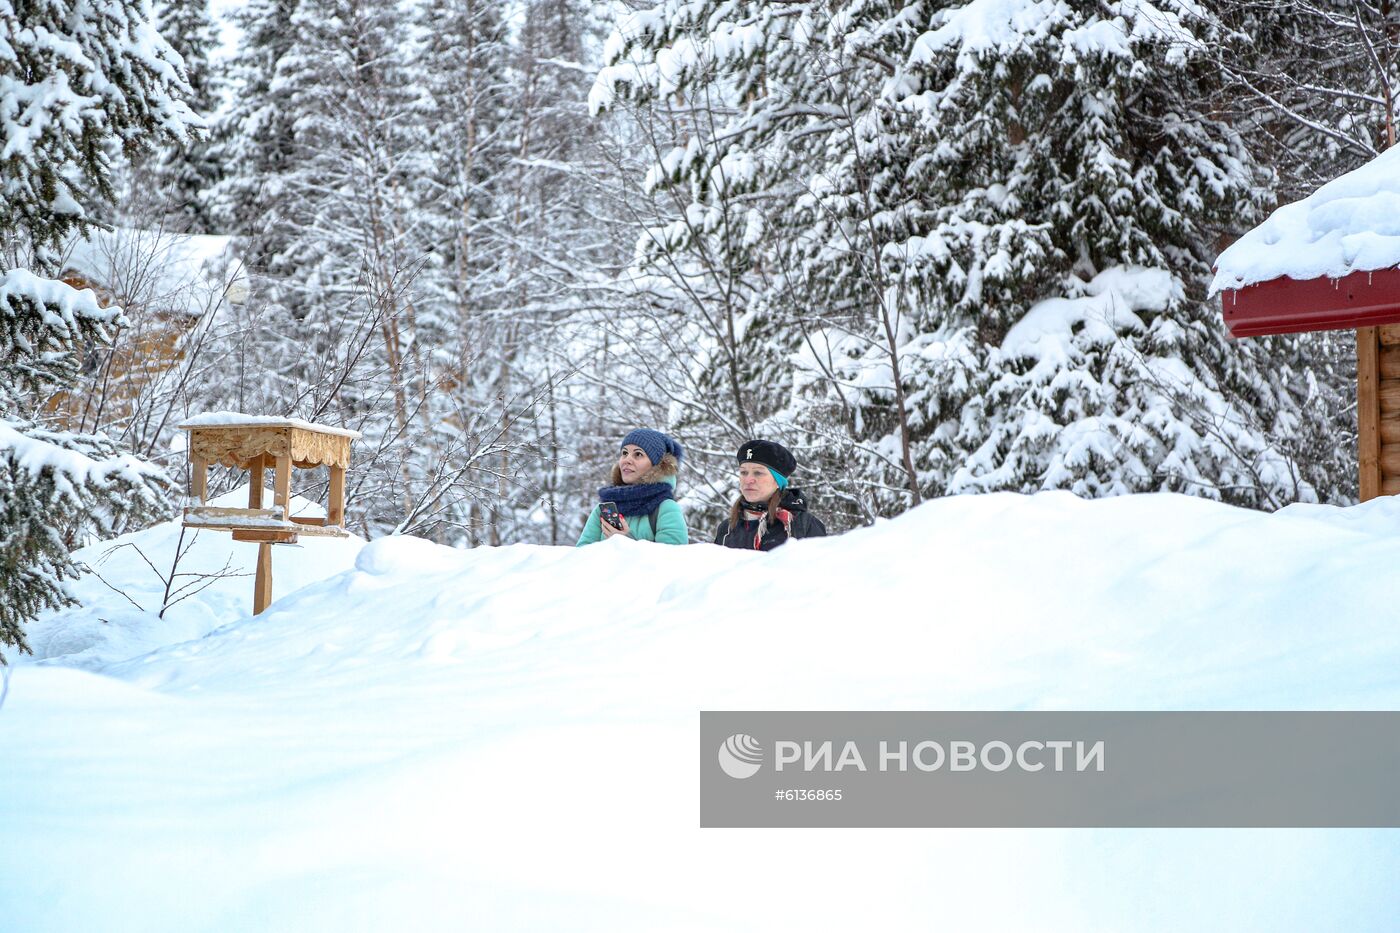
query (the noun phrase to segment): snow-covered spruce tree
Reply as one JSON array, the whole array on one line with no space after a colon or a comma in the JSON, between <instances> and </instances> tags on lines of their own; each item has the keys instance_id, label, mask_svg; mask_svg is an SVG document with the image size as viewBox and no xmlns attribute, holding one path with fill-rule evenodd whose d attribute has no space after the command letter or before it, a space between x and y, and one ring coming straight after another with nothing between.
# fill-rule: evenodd
<instances>
[{"instance_id":1,"label":"snow-covered spruce tree","mask_svg":"<svg viewBox=\"0 0 1400 933\"><path fill-rule=\"evenodd\" d=\"M1211 101L1249 141L1250 153L1271 169L1279 202L1303 198L1326 182L1369 161L1392 143L1397 132L1396 71L1400 56L1400 5L1309 0L1280 4L1254 0L1216 0L1229 34L1213 55L1220 83ZM1355 397L1356 387L1355 339L1352 331L1329 331L1269 339L1271 356L1285 362L1298 383L1293 393L1309 400L1305 408L1315 416L1299 425L1300 460L1334 466L1330 481L1317 487L1331 489L1334 498L1352 499L1357 494ZM1242 220L1228 229L1230 235L1243 233L1250 226Z\"/></svg>"},{"instance_id":2,"label":"snow-covered spruce tree","mask_svg":"<svg viewBox=\"0 0 1400 933\"><path fill-rule=\"evenodd\" d=\"M229 72L233 103L213 127L209 155L221 168L223 176L210 191L207 207L216 231L237 237L245 263L260 293L257 300L277 304L277 288L288 270L278 260L285 246L289 199L283 187L286 174L295 167L293 117L289 105L290 89L281 78L282 61L296 37L290 25L299 0L251 0L233 15L243 34Z\"/></svg>"},{"instance_id":3,"label":"snow-covered spruce tree","mask_svg":"<svg viewBox=\"0 0 1400 933\"><path fill-rule=\"evenodd\" d=\"M183 140L194 117L181 99L188 91L176 65L177 57L153 29L150 4L100 0L77 5L0 3L0 38L7 52L0 60L0 131L5 135L0 164L0 252L10 270L0 275L0 593L0 644L28 651L21 626L41 610L70 602L62 581L75 573L68 550L92 531L108 532L163 509L166 480L158 470L121 453L105 437L53 431L43 425L45 403L54 391L72 384L82 343L101 340L121 312L99 307L94 295L44 277L53 271L54 253L66 237L89 227L93 208L111 194L109 145L133 155L152 143Z\"/></svg>"},{"instance_id":4,"label":"snow-covered spruce tree","mask_svg":"<svg viewBox=\"0 0 1400 933\"><path fill-rule=\"evenodd\" d=\"M290 88L283 75L284 59L297 35L289 26L299 0L251 0L230 14L241 32L238 50L219 77L229 90L229 105L220 111L210 130L208 158L219 167L219 179L201 198L214 232L233 236L241 271L246 275L249 293L244 303L231 307L203 353L224 364L219 377L195 386L194 408L292 414L306 390L295 368L305 355L295 283L296 271L288 261L289 224L293 203L285 181L297 164ZM358 331L350 327L345 343L358 347Z\"/></svg>"},{"instance_id":5,"label":"snow-covered spruce tree","mask_svg":"<svg viewBox=\"0 0 1400 933\"><path fill-rule=\"evenodd\" d=\"M919 493L1068 488L1086 496L1173 488L1251 505L1274 505L1326 491L1327 470L1289 455L1288 448L1312 417L1297 395L1298 378L1268 357L1266 344L1229 344L1203 288L1222 225L1256 217L1265 191L1237 133L1209 113L1203 50L1218 28L1195 4L999 2L938 3L834 2L660 5L624 21L595 95L604 102L617 93L650 105L664 97L711 113L714 128L658 162L657 175L691 186L683 220L713 218L718 232L728 223L711 198L716 168L746 164L744 197L764 225L745 270L761 306L796 324L754 348L776 369L795 348L790 404L768 423L850 432L830 470L862 460L848 495L888 514L918 500L907 479L913 467ZM705 264L692 238L650 237L667 260Z\"/></svg>"},{"instance_id":6,"label":"snow-covered spruce tree","mask_svg":"<svg viewBox=\"0 0 1400 933\"><path fill-rule=\"evenodd\" d=\"M112 197L109 149L113 145L132 155L161 140L186 140L193 115L182 99L189 92L177 67L178 58L153 29L150 1L92 0L79 4L62 3L32 4L0 0L0 31L7 53L0 57L0 78L7 92L3 121L6 144L0 159L3 176L0 223L8 254L32 246L40 263L50 262L65 237L85 224L95 207Z\"/></svg>"},{"instance_id":7,"label":"snow-covered spruce tree","mask_svg":"<svg viewBox=\"0 0 1400 933\"><path fill-rule=\"evenodd\" d=\"M591 388L575 382L574 325L594 307L588 291L600 266L618 262L617 244L602 227L595 195L597 174L605 170L597 156L599 127L588 120L585 99L590 77L583 63L599 43L593 4L579 0L530 0L522 5L512 75L520 93L519 116L512 142L513 170L502 177L511 221L505 226L513 260L514 305L520 310L503 335L502 356L514 399L515 439L528 450L530 481L502 491L496 516L501 539L571 544L598 488L598 475L607 472L573 454L599 441L596 423L600 411L582 399L591 399Z\"/></svg>"},{"instance_id":8,"label":"snow-covered spruce tree","mask_svg":"<svg viewBox=\"0 0 1400 933\"><path fill-rule=\"evenodd\" d=\"M491 436L471 438L472 425L459 421L446 388L456 375L453 322L439 311L443 290L425 290L425 274L442 266L433 262L440 211L453 207L433 202L436 152L430 132L434 105L423 70L439 66L415 53L411 23L394 6L360 0L303 0L292 19L294 40L278 64L278 86L286 91L294 158L278 182L286 200L285 245L277 259L289 275L282 286L295 312L304 355L294 367L301 390L292 409L302 416L355 426L365 433L356 467L359 519L368 531L437 534L441 523L451 523L453 503L473 493L466 469L472 459L497 450Z\"/></svg>"},{"instance_id":9,"label":"snow-covered spruce tree","mask_svg":"<svg viewBox=\"0 0 1400 933\"><path fill-rule=\"evenodd\" d=\"M108 328L120 324L120 309L99 307L94 293L41 277L27 270L14 269L0 276L0 594L0 644L28 651L21 626L45 609L72 604L62 581L77 574L68 553L90 533L113 534L166 511L169 482L160 469L125 453L103 435L54 430L45 426L40 403L54 392L76 382L80 347L108 339Z\"/></svg>"},{"instance_id":10,"label":"snow-covered spruce tree","mask_svg":"<svg viewBox=\"0 0 1400 933\"><path fill-rule=\"evenodd\" d=\"M210 233L215 229L208 202L210 192L221 176L221 164L212 154L213 143L206 132L184 145L163 147L142 162L134 175L131 193L136 195L138 186L145 187L146 193L160 196L164 228L181 232ZM162 36L181 56L190 90L185 102L207 123L212 117L218 105L218 81L210 66L209 57L218 42L216 27L210 14L208 0L162 0L157 9L157 28Z\"/></svg>"},{"instance_id":11,"label":"snow-covered spruce tree","mask_svg":"<svg viewBox=\"0 0 1400 933\"><path fill-rule=\"evenodd\" d=\"M1328 493L1329 466L1290 456L1290 445L1313 415L1290 390L1300 384L1261 342L1228 343L1215 306L1203 297L1220 230L1258 217L1267 193L1238 132L1210 112L1207 100L1215 76L1204 50L1219 37L1219 24L1194 3L1097 3L1076 7L1022 1L1006 20L989 20L990 3L979 0L933 13L928 30L915 40L894 106L912 130L921 158L910 168L942 204L922 225L934 233L896 246L920 283L921 304L942 327L958 324L972 368L968 394L948 393L935 371L913 388L925 394L929 428L923 461L934 466L925 482L947 491L1066 489L1092 496L1167 488L1263 508ZM982 235L977 223L980 211L1016 218L1045 230L1049 247L968 250Z\"/></svg>"},{"instance_id":12,"label":"snow-covered spruce tree","mask_svg":"<svg viewBox=\"0 0 1400 933\"><path fill-rule=\"evenodd\" d=\"M456 344L462 356L440 363L459 369L454 383L464 388L473 382L471 361L484 338L476 333L486 309L499 299L505 274L497 218L503 213L499 177L509 169L511 112L508 24L500 5L479 0L426 0L417 10L419 43L411 66L414 78L424 92L424 111L429 157L423 178L415 180L422 206L423 237L430 250L423 270L419 320L432 333L435 349L448 350Z\"/></svg>"}]
</instances>

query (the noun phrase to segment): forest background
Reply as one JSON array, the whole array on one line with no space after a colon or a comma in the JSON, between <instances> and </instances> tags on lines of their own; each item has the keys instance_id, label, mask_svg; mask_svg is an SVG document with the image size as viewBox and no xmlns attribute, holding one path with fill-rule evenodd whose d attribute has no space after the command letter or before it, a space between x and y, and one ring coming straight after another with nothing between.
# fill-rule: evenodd
<instances>
[{"instance_id":1,"label":"forest background","mask_svg":"<svg viewBox=\"0 0 1400 933\"><path fill-rule=\"evenodd\" d=\"M696 539L706 539L733 494L733 450L754 435L780 439L799 455L799 481L830 529L841 531L952 493L1065 489L1090 497L1167 490L1268 510L1296 501L1355 501L1354 344L1350 331L1232 341L1206 291L1217 252L1272 211L1393 145L1400 14L1387 2L1192 0L669 0L596 4L569 0L287 0L53 3L37 7L1 0L0 118L4 118L0 394L0 575L12 599L0 616L0 643L23 645L20 622L63 600L71 547L170 515L183 485L182 417L210 409L295 417L363 431L349 479L349 526L367 537L405 532L464 547L515 542L572 544L628 428L659 427L687 447L679 488ZM165 288L184 233L229 238L201 258L207 301L174 300ZM56 282L77 253L103 243L109 309ZM214 492L240 480L216 471Z\"/></svg>"}]
</instances>

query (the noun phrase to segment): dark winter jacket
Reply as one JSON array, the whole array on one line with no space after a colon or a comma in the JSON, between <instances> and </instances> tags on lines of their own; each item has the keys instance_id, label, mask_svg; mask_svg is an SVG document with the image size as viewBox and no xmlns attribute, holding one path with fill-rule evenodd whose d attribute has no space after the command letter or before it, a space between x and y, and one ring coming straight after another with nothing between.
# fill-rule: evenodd
<instances>
[{"instance_id":1,"label":"dark winter jacket","mask_svg":"<svg viewBox=\"0 0 1400 933\"><path fill-rule=\"evenodd\" d=\"M769 551L786 542L789 537L798 538L822 537L827 533L821 521L807 511L805 497L800 489L790 487L783 494L779 503L778 520L766 522L761 539L756 541L763 516L750 519L746 513L740 511L740 519L731 530L730 518L723 519L717 528L713 542L727 547Z\"/></svg>"}]
</instances>

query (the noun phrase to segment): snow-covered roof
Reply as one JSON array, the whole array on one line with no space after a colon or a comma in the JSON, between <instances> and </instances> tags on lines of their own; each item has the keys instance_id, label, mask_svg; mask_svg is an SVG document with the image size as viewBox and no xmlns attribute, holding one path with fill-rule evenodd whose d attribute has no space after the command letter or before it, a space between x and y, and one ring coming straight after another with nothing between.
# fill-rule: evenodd
<instances>
[{"instance_id":1,"label":"snow-covered roof","mask_svg":"<svg viewBox=\"0 0 1400 933\"><path fill-rule=\"evenodd\" d=\"M1352 273L1400 267L1400 147L1393 147L1365 165L1326 184L1306 198L1279 208L1267 219L1226 249L1218 259L1210 294L1284 277L1295 279L1341 278Z\"/></svg>"},{"instance_id":2,"label":"snow-covered roof","mask_svg":"<svg viewBox=\"0 0 1400 933\"><path fill-rule=\"evenodd\" d=\"M179 234L119 227L111 231L93 230L87 236L73 237L64 247L62 267L65 274L74 273L112 293L116 303L128 311L144 309L201 316L226 303L241 304L248 292L247 277L232 250L230 236Z\"/></svg>"},{"instance_id":3,"label":"snow-covered roof","mask_svg":"<svg viewBox=\"0 0 1400 933\"><path fill-rule=\"evenodd\" d=\"M264 416L225 411L199 413L184 420L178 427L182 429L202 427L253 425L285 427L292 427L354 438L362 437L360 432L354 430L317 424L298 419L275 416Z\"/></svg>"}]
</instances>

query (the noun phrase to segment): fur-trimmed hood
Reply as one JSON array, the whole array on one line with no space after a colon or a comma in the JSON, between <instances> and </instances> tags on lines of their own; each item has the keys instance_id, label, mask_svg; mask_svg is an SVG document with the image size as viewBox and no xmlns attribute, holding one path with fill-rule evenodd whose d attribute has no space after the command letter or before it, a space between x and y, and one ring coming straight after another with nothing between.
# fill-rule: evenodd
<instances>
[{"instance_id":1,"label":"fur-trimmed hood","mask_svg":"<svg viewBox=\"0 0 1400 933\"><path fill-rule=\"evenodd\" d=\"M660 463L654 465L635 482L630 485L639 485L659 483L664 481L668 477L678 476L679 468L678 462L672 454L666 453ZM610 486L624 486L619 465L614 464L610 476Z\"/></svg>"}]
</instances>

